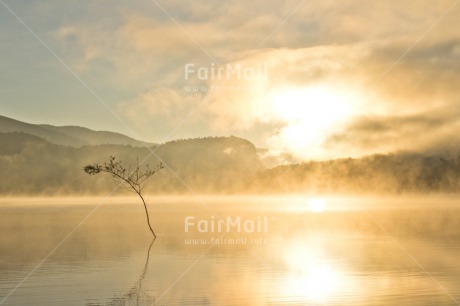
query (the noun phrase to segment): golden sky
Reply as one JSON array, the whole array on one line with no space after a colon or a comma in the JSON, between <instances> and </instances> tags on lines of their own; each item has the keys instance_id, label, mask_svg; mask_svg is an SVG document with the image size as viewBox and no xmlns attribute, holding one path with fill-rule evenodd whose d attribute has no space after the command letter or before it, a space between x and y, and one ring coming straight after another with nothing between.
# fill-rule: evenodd
<instances>
[{"instance_id":1,"label":"golden sky","mask_svg":"<svg viewBox=\"0 0 460 306\"><path fill-rule=\"evenodd\" d=\"M435 153L458 149L460 120L460 58L459 1L367 1L361 0L323 1L256 1L87 1L4 1L0 2L0 111L3 115L30 122L63 125L80 125L95 129L112 130L153 142L162 142L173 139L214 135L233 135L243 137L268 150L267 154L280 161L335 158L407 150ZM219 79L210 77L211 68L261 70L267 74L250 78L234 75ZM200 77L196 71L200 69L208 72L207 78ZM186 79L186 64L195 69ZM189 86L198 86L199 92L188 91Z\"/></svg>"}]
</instances>

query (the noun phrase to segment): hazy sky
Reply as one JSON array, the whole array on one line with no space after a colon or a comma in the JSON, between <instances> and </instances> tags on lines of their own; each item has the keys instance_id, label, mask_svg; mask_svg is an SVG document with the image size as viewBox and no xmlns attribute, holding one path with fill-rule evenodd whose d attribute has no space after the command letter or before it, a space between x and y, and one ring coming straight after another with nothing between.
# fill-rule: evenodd
<instances>
[{"instance_id":1,"label":"hazy sky","mask_svg":"<svg viewBox=\"0 0 460 306\"><path fill-rule=\"evenodd\" d=\"M330 1L326 0L206 1L155 0L151 1L69 1L0 0L0 114L28 122L61 125L80 125L99 130L112 130L153 142L163 142L171 139L220 135L235 135L249 139L260 147L269 148L269 154L282 159L287 153L298 159L342 157L401 150L443 151L458 147L460 122L460 5L457 0L370 1L358 0ZM211 77L212 71L229 67L249 73L245 77L223 71L220 79ZM189 92L187 87L200 84L201 92Z\"/></svg>"}]
</instances>

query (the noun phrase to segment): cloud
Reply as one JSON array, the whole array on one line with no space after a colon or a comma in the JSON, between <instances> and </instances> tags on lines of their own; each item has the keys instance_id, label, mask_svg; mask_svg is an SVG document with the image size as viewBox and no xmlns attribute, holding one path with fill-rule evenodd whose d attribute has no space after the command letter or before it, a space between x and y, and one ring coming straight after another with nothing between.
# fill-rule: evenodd
<instances>
[{"instance_id":1,"label":"cloud","mask_svg":"<svg viewBox=\"0 0 460 306\"><path fill-rule=\"evenodd\" d=\"M170 88L161 87L159 88L152 89L147 92L140 95L133 101L122 103L121 108L124 114L134 119L138 119L138 114L143 114L147 117L166 116L170 116L174 113L177 112L179 107L184 107L186 99Z\"/></svg>"},{"instance_id":2,"label":"cloud","mask_svg":"<svg viewBox=\"0 0 460 306\"><path fill-rule=\"evenodd\" d=\"M287 50L303 50L319 46L353 47L357 45L366 46L370 51L367 70L376 74L375 80L434 24L450 5L452 1L439 1L435 3L428 1L375 2L350 0L339 3L335 1L311 1L299 6L297 2L268 1L263 3L256 1L250 3L237 1L230 4L223 2L200 2L196 4L173 1L161 4L176 21L176 25L159 9L152 13L143 7L127 9L112 9L116 22L108 22L103 18L77 23L62 25L54 34L69 54L74 55L74 62L81 68L91 69L98 60L111 63L121 83L128 81L139 82L146 78L152 81L165 83L165 79L171 82L182 75L183 65L188 62L208 64L214 60L221 64L233 61L235 56L265 49ZM455 17L458 13L455 9L416 45L387 79L395 79L393 72L402 69L414 69L413 65L406 68L405 63L429 60L429 66L440 67L443 60L458 58L458 42L460 35L456 29ZM336 56L349 56L345 53ZM423 65L416 63L418 68Z\"/></svg>"},{"instance_id":3,"label":"cloud","mask_svg":"<svg viewBox=\"0 0 460 306\"><path fill-rule=\"evenodd\" d=\"M190 94L185 95L183 92L167 87L153 87L134 98L122 102L117 109L118 113L129 122L131 126L136 129L138 137L148 140L152 142L161 143L177 138L186 138L204 136L208 136L210 132L203 132L201 127L203 120L200 110L202 100L200 93Z\"/></svg>"},{"instance_id":4,"label":"cloud","mask_svg":"<svg viewBox=\"0 0 460 306\"><path fill-rule=\"evenodd\" d=\"M176 0L161 3L180 27L154 6L152 12L142 7L112 11L117 17L115 22L93 20L62 25L54 34L76 68L89 74L98 67L107 67L106 75L127 92L118 110L139 126L149 124L154 119L169 125L198 105L200 120L205 120L209 134L225 131L231 134L252 131L252 139L260 146L268 146L273 154L295 156L300 159L344 156L411 148L425 150L435 146L448 146L450 130L459 123L447 114L459 102L460 96L457 83L460 76L460 35L456 25L460 12L456 7L442 21L438 20L451 5L453 1L355 1L309 1L300 6L298 1L254 1L218 2L200 1L194 4ZM273 95L282 90L303 90L316 86L326 87L337 94L352 96L354 108L345 121L330 127L312 142L308 142L311 125L300 122L287 122L273 103ZM239 78L201 81L196 78L189 81L184 79L184 67L188 62L200 67L235 65L250 67L268 65L268 79L247 80ZM290 146L286 139L290 134L303 135L293 142L304 143L302 150ZM208 89L199 93L191 93L183 90L185 85L204 85ZM412 139L421 133L426 136L418 142ZM439 109L436 116L430 113L432 109Z\"/></svg>"},{"instance_id":5,"label":"cloud","mask_svg":"<svg viewBox=\"0 0 460 306\"><path fill-rule=\"evenodd\" d=\"M354 152L355 155L372 154L382 152L405 151L414 151L430 153L441 153L447 150L460 150L460 138L456 132L460 126L460 108L457 106L434 109L428 112L402 116L384 116L362 117L357 118L342 131L329 137L325 145L332 150L343 150Z\"/></svg>"},{"instance_id":6,"label":"cloud","mask_svg":"<svg viewBox=\"0 0 460 306\"><path fill-rule=\"evenodd\" d=\"M209 106L208 110L214 119L217 128L225 128L246 129L257 123L265 123L269 122L276 123L284 118L279 117L270 100L274 92L286 87L307 87L312 85L336 81L356 65L356 60L364 55L367 51L360 47L323 46L303 49L269 49L235 56L235 61L227 63L231 65L245 67L267 67L267 78L260 78L248 81L242 78L234 78L214 81L210 86L215 86L219 88L239 88L243 90L227 91L210 91L206 97L207 102Z\"/></svg>"}]
</instances>

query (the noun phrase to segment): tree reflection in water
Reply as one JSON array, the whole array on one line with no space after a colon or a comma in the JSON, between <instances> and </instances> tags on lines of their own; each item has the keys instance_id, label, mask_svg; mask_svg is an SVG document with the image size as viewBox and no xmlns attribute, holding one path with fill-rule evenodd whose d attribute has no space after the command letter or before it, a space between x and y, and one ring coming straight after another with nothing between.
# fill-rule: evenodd
<instances>
[{"instance_id":1,"label":"tree reflection in water","mask_svg":"<svg viewBox=\"0 0 460 306\"><path fill-rule=\"evenodd\" d=\"M147 253L143 271L131 288L128 292L123 295L119 297L115 297L111 298L109 302L103 304L91 302L86 304L88 306L99 306L103 305L112 306L123 306L134 305L138 306L145 305L155 305L155 297L148 295L142 288L145 277L148 270L149 261L150 257L150 252L156 238L154 238L149 245Z\"/></svg>"}]
</instances>

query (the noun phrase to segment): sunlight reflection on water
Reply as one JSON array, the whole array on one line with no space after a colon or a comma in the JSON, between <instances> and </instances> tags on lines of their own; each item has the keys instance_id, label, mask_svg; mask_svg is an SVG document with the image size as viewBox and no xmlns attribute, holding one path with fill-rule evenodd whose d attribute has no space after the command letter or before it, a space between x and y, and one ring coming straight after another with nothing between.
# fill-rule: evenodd
<instances>
[{"instance_id":1,"label":"sunlight reflection on water","mask_svg":"<svg viewBox=\"0 0 460 306\"><path fill-rule=\"evenodd\" d=\"M304 196L287 198L208 198L206 203L194 199L190 201L184 198L151 201L154 226L160 237L152 244L141 206L137 203L125 204L129 199L115 199L118 204L103 205L64 242L2 305L254 305L279 304L322 305L455 305L460 296L460 270L458 259L460 254L459 207L452 203L439 206L439 201L430 206L426 202L421 210L407 199L407 206L401 207L403 201L387 202L385 209L379 209L380 204L370 203L371 210L344 208L354 206L351 198L342 203L336 198ZM35 202L30 199L20 203L9 203L3 199L0 208L0 302L5 298L12 290L93 209L94 204L62 203ZM252 219L269 216L269 232L202 233L195 231L184 233L184 218L191 215L208 220L213 216ZM212 245L210 241L219 237L227 239L221 245Z\"/></svg>"}]
</instances>

